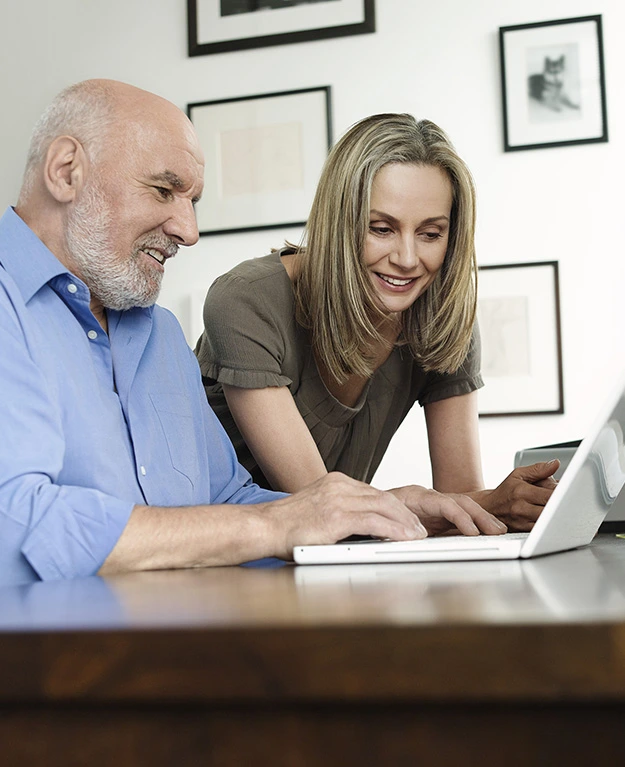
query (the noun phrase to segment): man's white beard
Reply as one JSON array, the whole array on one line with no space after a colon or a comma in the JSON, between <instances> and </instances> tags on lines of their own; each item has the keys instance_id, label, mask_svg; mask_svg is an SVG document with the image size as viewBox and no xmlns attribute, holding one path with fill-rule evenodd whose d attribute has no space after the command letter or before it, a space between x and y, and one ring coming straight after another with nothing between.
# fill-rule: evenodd
<instances>
[{"instance_id":1,"label":"man's white beard","mask_svg":"<svg viewBox=\"0 0 625 767\"><path fill-rule=\"evenodd\" d=\"M148 307L155 303L159 293L163 274L160 270L147 268L142 262L141 249L147 247L162 247L173 256L177 247L167 238L159 233L148 234L133 246L133 252L125 256L117 253L114 244L115 224L105 195L95 182L91 181L85 189L81 199L68 216L66 236L69 253L80 276L94 296L107 308L123 311L135 307Z\"/></svg>"}]
</instances>

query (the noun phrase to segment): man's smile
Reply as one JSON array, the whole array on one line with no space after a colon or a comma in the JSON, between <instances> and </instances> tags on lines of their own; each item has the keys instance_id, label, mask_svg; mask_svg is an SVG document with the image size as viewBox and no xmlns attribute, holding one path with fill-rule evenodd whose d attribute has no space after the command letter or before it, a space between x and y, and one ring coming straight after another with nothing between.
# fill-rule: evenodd
<instances>
[{"instance_id":1,"label":"man's smile","mask_svg":"<svg viewBox=\"0 0 625 767\"><path fill-rule=\"evenodd\" d=\"M142 251L153 258L162 265L165 263L166 259L170 257L169 255L165 254L158 250L150 248L143 248Z\"/></svg>"}]
</instances>

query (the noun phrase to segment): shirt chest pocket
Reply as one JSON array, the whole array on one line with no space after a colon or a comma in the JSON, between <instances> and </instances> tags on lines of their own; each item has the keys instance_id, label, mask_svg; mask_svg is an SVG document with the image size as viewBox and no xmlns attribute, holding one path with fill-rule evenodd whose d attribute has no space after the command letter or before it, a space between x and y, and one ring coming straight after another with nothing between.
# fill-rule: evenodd
<instances>
[{"instance_id":1,"label":"shirt chest pocket","mask_svg":"<svg viewBox=\"0 0 625 767\"><path fill-rule=\"evenodd\" d=\"M185 396L178 394L150 393L149 397L155 412L157 421L165 441L168 454L171 464L175 471L187 478L192 487L196 487L199 480L199 467L198 444L196 433L197 424L195 424L190 403ZM160 462L164 461L166 456L160 455Z\"/></svg>"}]
</instances>

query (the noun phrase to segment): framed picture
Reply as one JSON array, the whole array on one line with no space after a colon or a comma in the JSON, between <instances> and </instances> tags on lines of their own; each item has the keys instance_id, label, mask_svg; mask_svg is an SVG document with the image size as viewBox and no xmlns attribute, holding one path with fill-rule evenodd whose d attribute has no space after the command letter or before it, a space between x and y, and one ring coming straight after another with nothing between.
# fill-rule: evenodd
<instances>
[{"instance_id":1,"label":"framed picture","mask_svg":"<svg viewBox=\"0 0 625 767\"><path fill-rule=\"evenodd\" d=\"M504 27L499 29L504 127L504 151L512 151L608 141L601 15L583 17Z\"/></svg>"},{"instance_id":2,"label":"framed picture","mask_svg":"<svg viewBox=\"0 0 625 767\"><path fill-rule=\"evenodd\" d=\"M188 12L188 44L189 56L195 56L350 35L375 32L374 0L187 0Z\"/></svg>"},{"instance_id":3,"label":"framed picture","mask_svg":"<svg viewBox=\"0 0 625 767\"><path fill-rule=\"evenodd\" d=\"M332 140L331 121L330 86L188 104L187 113L196 128L205 157L205 186L202 198L195 207L200 235L217 234L303 225L307 219L321 170Z\"/></svg>"},{"instance_id":4,"label":"framed picture","mask_svg":"<svg viewBox=\"0 0 625 767\"><path fill-rule=\"evenodd\" d=\"M478 283L478 319L482 343L482 375L486 386L479 391L479 416L497 416L562 414L564 410L559 295L558 262L550 261L480 267Z\"/></svg>"}]
</instances>

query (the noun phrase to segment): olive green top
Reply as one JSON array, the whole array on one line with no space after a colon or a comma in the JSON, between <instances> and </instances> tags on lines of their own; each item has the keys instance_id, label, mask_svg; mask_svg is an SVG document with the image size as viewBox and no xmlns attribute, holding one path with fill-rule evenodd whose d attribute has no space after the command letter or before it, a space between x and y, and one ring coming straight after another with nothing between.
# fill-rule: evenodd
<instances>
[{"instance_id":1,"label":"olive green top","mask_svg":"<svg viewBox=\"0 0 625 767\"><path fill-rule=\"evenodd\" d=\"M329 471L338 471L367 482L371 480L393 436L416 400L423 404L471 392L483 385L479 371L480 356L479 337L476 331L466 361L455 374L426 373L404 347L396 347L368 382L354 407L345 406L329 392L319 374L312 351L308 332L296 323L292 283L281 261L279 252L243 262L216 280L208 292L204 308L205 329L195 349L200 365L208 399L232 441L240 461L262 487L270 487L244 442L229 411L221 384L245 388L288 387Z\"/></svg>"}]
</instances>

